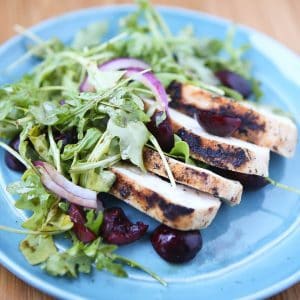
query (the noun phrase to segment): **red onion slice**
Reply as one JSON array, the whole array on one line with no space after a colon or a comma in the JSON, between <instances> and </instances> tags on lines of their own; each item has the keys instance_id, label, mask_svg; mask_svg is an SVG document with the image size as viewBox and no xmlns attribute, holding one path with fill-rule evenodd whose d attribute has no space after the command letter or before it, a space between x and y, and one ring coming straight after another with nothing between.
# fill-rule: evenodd
<instances>
[{"instance_id":1,"label":"red onion slice","mask_svg":"<svg viewBox=\"0 0 300 300\"><path fill-rule=\"evenodd\" d=\"M132 58L122 57L124 58L118 58L110 60L106 62L99 66L99 69L103 71L109 71L126 69L131 68L148 69L152 68L151 67L143 61L138 59Z\"/></svg>"},{"instance_id":2,"label":"red onion slice","mask_svg":"<svg viewBox=\"0 0 300 300\"><path fill-rule=\"evenodd\" d=\"M39 170L41 174L41 180L45 187L60 197L63 198L72 203L82 206L97 209L97 193L93 191L83 188L77 185L68 180L63 176L54 168L50 164L40 161L36 161L34 164Z\"/></svg>"},{"instance_id":3,"label":"red onion slice","mask_svg":"<svg viewBox=\"0 0 300 300\"><path fill-rule=\"evenodd\" d=\"M136 59L132 58L122 57L124 58L118 58L110 60L106 62L99 66L100 71L111 71L132 68L139 68L143 70L146 69L150 69L151 67L147 64L141 60ZM88 82L88 77L86 76L84 80L81 84L79 88L80 92L94 92L95 90L93 86Z\"/></svg>"},{"instance_id":4,"label":"red onion slice","mask_svg":"<svg viewBox=\"0 0 300 300\"><path fill-rule=\"evenodd\" d=\"M88 80L88 76L87 75L81 84L80 83L79 90L81 92L95 92L95 91L94 87L90 84Z\"/></svg>"},{"instance_id":5,"label":"red onion slice","mask_svg":"<svg viewBox=\"0 0 300 300\"><path fill-rule=\"evenodd\" d=\"M99 66L99 70L104 71L115 71L123 69L126 69L127 71L125 75L127 77L131 77L135 80L140 82L151 90L154 95L156 99L160 104L163 110L168 111L168 97L164 87L154 74L150 71L143 73L141 73L145 70L150 68L150 66L144 62L140 60L132 58L119 58L108 61ZM89 84L87 76L82 83L79 88L81 92L93 92L94 90L93 86Z\"/></svg>"},{"instance_id":6,"label":"red onion slice","mask_svg":"<svg viewBox=\"0 0 300 300\"><path fill-rule=\"evenodd\" d=\"M151 90L154 95L156 99L162 107L162 109L168 112L168 96L165 90L165 89L161 83L154 74L150 71L144 72L146 73L140 73L144 70L143 69L135 68L128 68L125 75L134 79L135 80L140 82Z\"/></svg>"}]
</instances>

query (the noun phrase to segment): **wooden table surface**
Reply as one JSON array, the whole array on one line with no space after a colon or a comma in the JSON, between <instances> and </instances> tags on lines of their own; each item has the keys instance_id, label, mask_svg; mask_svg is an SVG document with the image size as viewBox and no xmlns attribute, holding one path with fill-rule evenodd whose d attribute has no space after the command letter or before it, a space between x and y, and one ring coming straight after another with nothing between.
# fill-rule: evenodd
<instances>
[{"instance_id":1,"label":"wooden table surface","mask_svg":"<svg viewBox=\"0 0 300 300\"><path fill-rule=\"evenodd\" d=\"M184 0L159 0L152 2L156 3L180 6L199 10L228 18L238 23L246 24L255 28L272 36L295 51L300 53L300 39L299 35L300 23L300 0ZM69 11L91 6L104 5L116 3L125 3L129 1L92 0L0 0L1 21L0 32L0 43L13 35L13 25L17 23L26 26L30 26L44 19ZM33 300L37 299L46 300L52 299L19 280L13 275L0 266L0 299L19 300ZM272 300L277 300L284 299L293 300L300 299L300 283L291 288L272 298Z\"/></svg>"}]
</instances>

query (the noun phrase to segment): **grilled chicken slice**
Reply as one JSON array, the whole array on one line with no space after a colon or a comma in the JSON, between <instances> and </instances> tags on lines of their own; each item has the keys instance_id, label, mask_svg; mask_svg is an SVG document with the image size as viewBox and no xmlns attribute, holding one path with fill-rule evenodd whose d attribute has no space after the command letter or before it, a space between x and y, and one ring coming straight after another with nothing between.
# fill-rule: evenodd
<instances>
[{"instance_id":1,"label":"grilled chicken slice","mask_svg":"<svg viewBox=\"0 0 300 300\"><path fill-rule=\"evenodd\" d=\"M236 205L240 203L243 189L243 187L240 182L234 180L230 180L220 176L208 170L195 166L189 165L175 159L167 157L167 160L175 180L175 181L198 190L212 195L226 201L230 205ZM168 178L161 158L158 152L149 148L145 147L143 152L144 164L147 170L162 177Z\"/></svg>"},{"instance_id":2,"label":"grilled chicken slice","mask_svg":"<svg viewBox=\"0 0 300 300\"><path fill-rule=\"evenodd\" d=\"M183 140L189 144L191 157L204 162L212 166L241 173L256 175L265 177L268 176L268 172L270 153L268 149L240 140L233 138L226 138L216 136L206 133L196 120L173 109L169 109L169 114L173 127L175 133Z\"/></svg>"},{"instance_id":3,"label":"grilled chicken slice","mask_svg":"<svg viewBox=\"0 0 300 300\"><path fill-rule=\"evenodd\" d=\"M177 185L176 188L172 188L169 183L161 179L157 176L149 173L144 173L135 167L124 165L118 165L111 168L116 176L116 180L110 192L111 194L150 216L162 223L174 228L181 230L189 230L205 228L212 222L220 206L220 201L216 198L210 195L202 193L182 185Z\"/></svg>"},{"instance_id":4,"label":"grilled chicken slice","mask_svg":"<svg viewBox=\"0 0 300 300\"><path fill-rule=\"evenodd\" d=\"M172 98L172 106L177 109L193 117L198 109L203 110L207 110L229 116L239 117L242 121L241 127L234 133L234 137L268 148L286 157L292 157L295 152L298 134L296 126L289 118L277 115L273 113L265 108L258 108L246 102L238 102L228 98L216 95L195 86L174 83L169 86L168 90Z\"/></svg>"}]
</instances>

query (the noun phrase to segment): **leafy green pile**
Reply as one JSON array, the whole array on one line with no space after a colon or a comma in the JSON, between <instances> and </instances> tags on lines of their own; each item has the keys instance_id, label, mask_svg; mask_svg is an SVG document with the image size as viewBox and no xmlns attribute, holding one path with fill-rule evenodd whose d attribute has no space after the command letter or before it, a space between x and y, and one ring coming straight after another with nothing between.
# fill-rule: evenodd
<instances>
[{"instance_id":1,"label":"leafy green pile","mask_svg":"<svg viewBox=\"0 0 300 300\"><path fill-rule=\"evenodd\" d=\"M99 42L105 31L105 24L92 24L78 33L70 47L55 39L43 42L38 38L33 39L38 43L30 48L28 53L38 57L42 60L33 71L15 83L4 86L0 89L0 138L7 139L20 135L19 155L28 167L21 181L10 185L9 190L20 197L16 202L16 208L32 211L32 215L22 225L29 235L21 242L20 249L30 264L41 264L48 273L57 276L76 276L78 272L89 273L93 265L100 270L107 270L118 276L127 276L122 265L128 265L145 271L155 278L161 281L157 276L136 263L115 254L116 246L104 244L100 237L86 246L77 239L72 232L73 224L68 216L66 205L56 196L45 189L41 183L39 175L32 163L38 159L50 163L67 178L76 184L100 192L108 192L115 181L115 175L108 169L120 160L128 160L133 164L144 170L142 150L148 142L162 152L145 125L149 120L149 116L145 111L142 99L143 95L152 96L150 91L128 78L124 78L124 71L100 72L96 66L112 58L123 57L133 57L141 59L150 64L154 72L166 87L172 81L189 82L220 94L229 94L240 97L236 92L217 86L218 82L214 76L214 71L223 68L232 70L252 80L259 97L258 83L251 77L249 63L241 58L247 47L234 48L232 32L224 41L213 39L201 40L195 37L191 28L187 28L177 35L172 34L162 19L147 1L140 0L138 10L123 20L121 25L120 34L106 42ZM189 163L194 164L189 155L188 145L177 137L175 146L168 155L177 157ZM72 240L72 247L64 251L58 251L52 237L59 234L64 234ZM102 215L96 215L90 210L86 210L87 226L94 231L101 226ZM79 92L79 87L87 74L95 92ZM71 144L64 145L61 139L55 138L60 134L76 136ZM21 58L10 67L15 69L25 58ZM33 36L25 31L24 34L31 38Z\"/></svg>"},{"instance_id":2,"label":"leafy green pile","mask_svg":"<svg viewBox=\"0 0 300 300\"><path fill-rule=\"evenodd\" d=\"M227 95L238 100L242 99L242 96L237 92L227 87L218 85L218 79L214 76L214 72L225 69L230 70L239 74L249 80L252 84L252 88L254 95L254 100L258 101L262 95L258 81L251 74L251 63L242 57L250 46L246 44L239 47L234 47L234 27L229 29L224 41L212 38L199 38L194 35L194 31L192 27L188 26L174 36L159 14L153 8L147 0L138 0L139 8L135 13L130 15L121 22L121 30L127 34L128 38L114 45L119 57L125 56L139 58L149 63L155 73L166 87L171 81L176 80L183 83L191 83L217 93Z\"/></svg>"}]
</instances>

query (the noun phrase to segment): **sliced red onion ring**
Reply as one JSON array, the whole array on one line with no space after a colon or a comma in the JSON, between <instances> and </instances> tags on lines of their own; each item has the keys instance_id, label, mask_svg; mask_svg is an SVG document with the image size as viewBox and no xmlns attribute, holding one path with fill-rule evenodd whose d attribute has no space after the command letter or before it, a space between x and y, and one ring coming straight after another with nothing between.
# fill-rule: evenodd
<instances>
[{"instance_id":1,"label":"sliced red onion ring","mask_svg":"<svg viewBox=\"0 0 300 300\"><path fill-rule=\"evenodd\" d=\"M124 58L118 58L110 60L106 62L99 66L99 69L103 71L109 71L126 69L131 68L148 69L152 68L151 67L143 61L138 59L132 58L122 57Z\"/></svg>"},{"instance_id":2,"label":"sliced red onion ring","mask_svg":"<svg viewBox=\"0 0 300 300\"><path fill-rule=\"evenodd\" d=\"M95 92L95 91L94 87L90 84L88 80L88 76L87 75L81 84L79 88L79 91L82 92Z\"/></svg>"},{"instance_id":3,"label":"sliced red onion ring","mask_svg":"<svg viewBox=\"0 0 300 300\"><path fill-rule=\"evenodd\" d=\"M156 99L162 107L162 109L168 112L168 96L165 90L165 89L161 83L154 74L150 71L144 72L146 73L140 73L144 70L143 69L135 68L128 68L126 73L126 77L130 77L146 86L151 90L154 95Z\"/></svg>"},{"instance_id":4,"label":"sliced red onion ring","mask_svg":"<svg viewBox=\"0 0 300 300\"><path fill-rule=\"evenodd\" d=\"M147 69L151 67L144 62L140 60L132 58L119 58L108 61L99 66L99 70L104 71L116 71L122 69L127 69L126 77L131 77L135 80L139 81L150 89L154 95L156 99L161 105L163 110L168 111L168 97L166 91L161 83L153 73L149 71L144 73L140 73ZM94 88L90 85L88 81L88 77L87 76L80 86L80 92L93 92Z\"/></svg>"},{"instance_id":5,"label":"sliced red onion ring","mask_svg":"<svg viewBox=\"0 0 300 300\"><path fill-rule=\"evenodd\" d=\"M106 62L99 66L100 71L111 71L124 69L133 68L139 68L143 70L146 69L150 69L151 67L147 64L141 60L136 59L132 58L122 57L124 58L118 58L110 60ZM93 86L88 82L88 77L85 77L84 81L81 84L79 88L80 92L94 92L95 90Z\"/></svg>"},{"instance_id":6,"label":"sliced red onion ring","mask_svg":"<svg viewBox=\"0 0 300 300\"><path fill-rule=\"evenodd\" d=\"M97 209L97 193L88 189L83 188L75 184L68 180L63 176L54 168L49 164L41 161L37 161L33 163L38 168L41 175L41 180L45 187L60 197L63 198L72 203L82 206Z\"/></svg>"}]
</instances>

